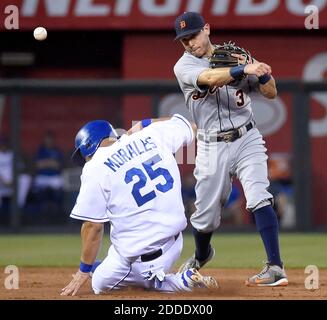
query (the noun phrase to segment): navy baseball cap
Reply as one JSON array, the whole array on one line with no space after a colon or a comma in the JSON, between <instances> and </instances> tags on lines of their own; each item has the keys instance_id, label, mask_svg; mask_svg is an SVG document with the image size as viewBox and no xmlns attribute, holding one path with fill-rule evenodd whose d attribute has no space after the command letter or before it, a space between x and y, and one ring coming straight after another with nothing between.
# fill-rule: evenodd
<instances>
[{"instance_id":1,"label":"navy baseball cap","mask_svg":"<svg viewBox=\"0 0 327 320\"><path fill-rule=\"evenodd\" d=\"M180 39L199 32L204 27L205 23L204 19L199 13L195 12L184 12L184 13L177 17L175 21L175 28L176 36L175 40L179 40Z\"/></svg>"}]
</instances>

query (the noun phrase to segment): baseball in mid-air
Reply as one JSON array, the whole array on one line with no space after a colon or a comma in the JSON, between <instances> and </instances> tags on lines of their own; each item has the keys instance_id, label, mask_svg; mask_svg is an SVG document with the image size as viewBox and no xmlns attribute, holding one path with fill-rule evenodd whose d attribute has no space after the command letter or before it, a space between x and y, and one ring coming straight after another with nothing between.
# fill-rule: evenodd
<instances>
[{"instance_id":1,"label":"baseball in mid-air","mask_svg":"<svg viewBox=\"0 0 327 320\"><path fill-rule=\"evenodd\" d=\"M42 41L46 39L47 37L47 30L43 27L37 27L36 29L35 27L33 34L35 39L39 41Z\"/></svg>"}]
</instances>

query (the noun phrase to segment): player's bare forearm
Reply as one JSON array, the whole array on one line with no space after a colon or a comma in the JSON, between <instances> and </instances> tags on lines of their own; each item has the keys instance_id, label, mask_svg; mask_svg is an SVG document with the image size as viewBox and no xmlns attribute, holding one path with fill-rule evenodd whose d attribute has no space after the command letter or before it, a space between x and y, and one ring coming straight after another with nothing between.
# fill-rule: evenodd
<instances>
[{"instance_id":1,"label":"player's bare forearm","mask_svg":"<svg viewBox=\"0 0 327 320\"><path fill-rule=\"evenodd\" d=\"M200 86L207 86L211 87L216 86L222 86L227 84L236 79L231 76L231 68L216 68L212 69L207 69L202 72L199 76L196 83ZM264 63L258 62L253 63L245 65L244 70L244 74L248 75L252 75L261 76L265 74L271 74L271 67Z\"/></svg>"},{"instance_id":2,"label":"player's bare forearm","mask_svg":"<svg viewBox=\"0 0 327 320\"><path fill-rule=\"evenodd\" d=\"M207 86L211 87L216 86L222 86L227 84L234 80L234 79L230 74L230 68L217 68L213 69L208 69L203 71L199 76L197 80L198 87L199 86Z\"/></svg>"},{"instance_id":3,"label":"player's bare forearm","mask_svg":"<svg viewBox=\"0 0 327 320\"><path fill-rule=\"evenodd\" d=\"M277 96L277 92L276 85L275 81L273 77L271 77L271 79L265 84L259 84L259 90L261 94L265 97L269 99L273 99Z\"/></svg>"},{"instance_id":4,"label":"player's bare forearm","mask_svg":"<svg viewBox=\"0 0 327 320\"><path fill-rule=\"evenodd\" d=\"M93 264L99 251L103 235L103 228L104 230L103 224L99 223L89 222L88 221L83 223L81 230L82 246L81 261L87 264Z\"/></svg>"},{"instance_id":5,"label":"player's bare forearm","mask_svg":"<svg viewBox=\"0 0 327 320\"><path fill-rule=\"evenodd\" d=\"M81 262L88 265L93 265L99 250L102 239L103 233L103 224L90 222L87 221L83 223L81 230L82 246ZM65 296L70 295L74 296L79 290L89 279L89 272L79 270L74 274L72 275L73 279L69 283L69 284L62 289L61 295Z\"/></svg>"}]
</instances>

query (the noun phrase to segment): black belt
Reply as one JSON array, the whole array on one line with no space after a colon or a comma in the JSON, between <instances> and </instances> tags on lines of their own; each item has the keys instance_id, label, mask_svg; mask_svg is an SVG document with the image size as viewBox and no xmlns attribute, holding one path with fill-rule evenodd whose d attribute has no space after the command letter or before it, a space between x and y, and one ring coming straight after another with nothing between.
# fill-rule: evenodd
<instances>
[{"instance_id":1,"label":"black belt","mask_svg":"<svg viewBox=\"0 0 327 320\"><path fill-rule=\"evenodd\" d=\"M141 260L142 262L146 262L151 261L161 256L163 253L162 249L160 249L156 251L151 253L141 255ZM180 233L179 233L174 236L174 240L176 241Z\"/></svg>"},{"instance_id":2,"label":"black belt","mask_svg":"<svg viewBox=\"0 0 327 320\"><path fill-rule=\"evenodd\" d=\"M199 141L208 142L219 142L223 141L227 143L228 142L232 142L236 140L242 136L243 135L242 131L243 127L240 127L240 128L224 132L217 133L216 135L211 135L207 137L203 134L199 133L197 137ZM244 129L247 131L251 130L254 126L255 125L251 122L245 126L244 125Z\"/></svg>"}]
</instances>

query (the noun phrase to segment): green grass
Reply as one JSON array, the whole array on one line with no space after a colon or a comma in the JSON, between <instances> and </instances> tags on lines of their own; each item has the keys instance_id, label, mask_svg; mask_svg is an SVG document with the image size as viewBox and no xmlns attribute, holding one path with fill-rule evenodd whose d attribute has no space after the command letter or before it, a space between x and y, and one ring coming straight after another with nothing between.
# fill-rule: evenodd
<instances>
[{"instance_id":1,"label":"green grass","mask_svg":"<svg viewBox=\"0 0 327 320\"><path fill-rule=\"evenodd\" d=\"M222 234L224 235L214 234L212 244L216 250L216 257L213 262L208 263L207 267L228 268L247 268L258 267L266 258L264 247L259 234ZM280 246L282 258L287 268L303 268L311 264L316 265L321 268L327 268L327 234L293 234L281 233L280 238ZM194 249L194 244L190 241L185 241L182 256L184 260Z\"/></svg>"},{"instance_id":2,"label":"green grass","mask_svg":"<svg viewBox=\"0 0 327 320\"><path fill-rule=\"evenodd\" d=\"M6 235L0 237L0 266L5 266L11 264L19 266L78 266L80 257L80 235ZM214 268L247 268L260 266L266 258L261 240L259 234L217 234L213 236L212 244L216 249L216 258L206 266ZM316 265L320 268L327 268L327 234L292 234L282 233L280 237L282 257L287 268L302 268L311 264ZM193 239L191 235L184 235L184 248L180 259L177 265L192 254L194 249ZM99 257L102 258L106 256L109 240L105 237Z\"/></svg>"},{"instance_id":3,"label":"green grass","mask_svg":"<svg viewBox=\"0 0 327 320\"><path fill-rule=\"evenodd\" d=\"M18 235L0 236L0 265L4 266L6 265L13 264L19 266L74 266L79 265L81 245L80 237L77 233L76 235ZM106 255L107 249L105 243L109 243L106 237L99 256L103 257Z\"/></svg>"}]
</instances>

